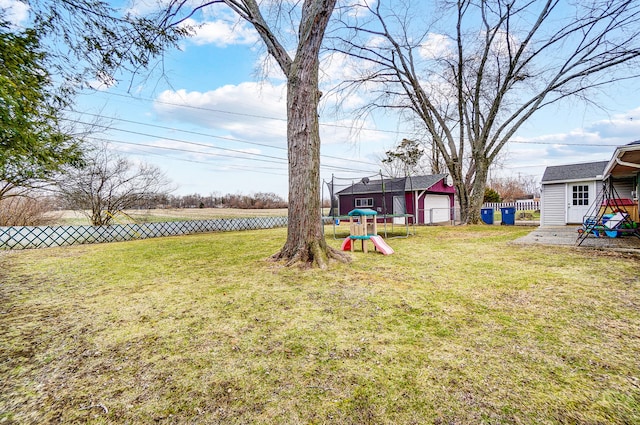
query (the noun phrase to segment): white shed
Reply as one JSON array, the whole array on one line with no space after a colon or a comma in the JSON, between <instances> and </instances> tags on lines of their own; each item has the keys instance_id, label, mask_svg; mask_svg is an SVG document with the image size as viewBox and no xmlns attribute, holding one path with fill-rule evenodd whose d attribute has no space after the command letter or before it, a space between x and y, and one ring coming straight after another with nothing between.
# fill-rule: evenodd
<instances>
[{"instance_id":1,"label":"white shed","mask_svg":"<svg viewBox=\"0 0 640 425\"><path fill-rule=\"evenodd\" d=\"M608 160L596 162L547 167L542 179L541 202L541 226L558 225L564 225L574 223L582 223L584 217L597 199L598 194L602 186L603 176Z\"/></svg>"},{"instance_id":2,"label":"white shed","mask_svg":"<svg viewBox=\"0 0 640 425\"><path fill-rule=\"evenodd\" d=\"M596 202L602 202L601 193L605 171L610 161L600 161L596 162L547 167L542 179L541 202L541 226L579 224L583 222L583 217L588 214ZM626 176L612 179L614 189L620 198L632 198L635 189L634 180Z\"/></svg>"}]
</instances>

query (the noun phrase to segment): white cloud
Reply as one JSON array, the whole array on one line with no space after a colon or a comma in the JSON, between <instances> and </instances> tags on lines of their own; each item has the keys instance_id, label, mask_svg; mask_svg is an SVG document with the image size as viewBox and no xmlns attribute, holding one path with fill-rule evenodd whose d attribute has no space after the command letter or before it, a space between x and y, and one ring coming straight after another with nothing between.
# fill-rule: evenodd
<instances>
[{"instance_id":1,"label":"white cloud","mask_svg":"<svg viewBox=\"0 0 640 425\"><path fill-rule=\"evenodd\" d=\"M217 20L200 23L192 19L188 19L182 24L185 26L191 26L194 30L194 34L189 39L196 45L212 44L218 47L225 47L231 45L241 45L254 44L259 40L259 36L253 27L244 21L238 20L234 21L222 20Z\"/></svg>"},{"instance_id":2,"label":"white cloud","mask_svg":"<svg viewBox=\"0 0 640 425\"><path fill-rule=\"evenodd\" d=\"M640 108L636 108L627 112L614 115L609 118L598 120L565 132L559 132L529 137L514 137L514 143L508 143L502 167L498 167L498 174L504 174L500 169L512 174L523 173L541 178L546 166L601 161L606 161L610 159L616 147L624 145L636 140L640 139ZM541 125L543 129L545 116Z\"/></svg>"},{"instance_id":3,"label":"white cloud","mask_svg":"<svg viewBox=\"0 0 640 425\"><path fill-rule=\"evenodd\" d=\"M225 5L212 4L198 11L196 16L202 19L187 18L180 23L182 27L192 27L194 34L189 39L197 45L213 44L219 47L242 44L252 44L259 40L259 36L252 26L242 19ZM124 12L136 16L145 16L161 10L167 7L168 0L137 0ZM186 0L181 8L185 13L195 10L202 2L195 0ZM176 16L175 20L179 20L181 16Z\"/></svg>"},{"instance_id":4,"label":"white cloud","mask_svg":"<svg viewBox=\"0 0 640 425\"><path fill-rule=\"evenodd\" d=\"M348 7L348 12L349 16L356 17L360 17L365 16L369 13L369 9L375 7L377 0L346 0L344 6Z\"/></svg>"},{"instance_id":5,"label":"white cloud","mask_svg":"<svg viewBox=\"0 0 640 425\"><path fill-rule=\"evenodd\" d=\"M282 70L276 60L268 53L264 52L257 57L254 68L255 68L261 77L269 81L273 84L279 84L287 80ZM295 56L295 51L293 52L289 52L290 57Z\"/></svg>"},{"instance_id":6,"label":"white cloud","mask_svg":"<svg viewBox=\"0 0 640 425\"><path fill-rule=\"evenodd\" d=\"M332 84L339 83L343 81L358 78L363 72L363 68L369 67L368 63L354 58L348 55L341 53L335 52L324 56L323 56L320 63L321 73L321 84Z\"/></svg>"},{"instance_id":7,"label":"white cloud","mask_svg":"<svg viewBox=\"0 0 640 425\"><path fill-rule=\"evenodd\" d=\"M618 141L621 144L625 144L640 139L640 107L639 107L624 113L615 115L608 119L597 121L589 127L590 130L598 133L604 138Z\"/></svg>"},{"instance_id":8,"label":"white cloud","mask_svg":"<svg viewBox=\"0 0 640 425\"><path fill-rule=\"evenodd\" d=\"M246 82L238 85L226 85L212 91L204 92L180 90L176 91L166 90L157 97L154 108L159 117L164 120L188 122L204 127L226 131L233 137L251 141L286 141L286 84L275 85Z\"/></svg>"},{"instance_id":9,"label":"white cloud","mask_svg":"<svg viewBox=\"0 0 640 425\"><path fill-rule=\"evenodd\" d=\"M3 10L5 13L4 19L14 26L20 26L28 19L30 7L26 4L20 1L14 0L0 0L0 10Z\"/></svg>"},{"instance_id":10,"label":"white cloud","mask_svg":"<svg viewBox=\"0 0 640 425\"><path fill-rule=\"evenodd\" d=\"M515 54L520 47L520 42L516 35L507 32L503 30L497 30L497 35L492 44L492 50L494 54L505 57ZM486 37L486 33L482 32L479 38L483 39Z\"/></svg>"},{"instance_id":11,"label":"white cloud","mask_svg":"<svg viewBox=\"0 0 640 425\"><path fill-rule=\"evenodd\" d=\"M426 59L438 59L451 53L451 40L447 36L443 34L429 33L425 41L420 45L419 52L420 56Z\"/></svg>"},{"instance_id":12,"label":"white cloud","mask_svg":"<svg viewBox=\"0 0 640 425\"><path fill-rule=\"evenodd\" d=\"M125 12L135 16L141 16L160 11L167 8L171 2L171 0L131 0L129 7L125 9ZM202 2L199 0L184 0L182 5L183 9L191 10L194 8L199 6Z\"/></svg>"}]
</instances>

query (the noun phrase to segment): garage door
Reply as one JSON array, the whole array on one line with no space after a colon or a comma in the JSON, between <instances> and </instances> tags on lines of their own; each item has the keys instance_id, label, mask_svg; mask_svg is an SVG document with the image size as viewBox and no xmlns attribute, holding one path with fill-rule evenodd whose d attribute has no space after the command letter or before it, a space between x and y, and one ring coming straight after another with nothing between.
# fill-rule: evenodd
<instances>
[{"instance_id":1,"label":"garage door","mask_svg":"<svg viewBox=\"0 0 640 425\"><path fill-rule=\"evenodd\" d=\"M425 195L424 223L429 224L447 222L450 220L450 204L448 195L434 195Z\"/></svg>"}]
</instances>

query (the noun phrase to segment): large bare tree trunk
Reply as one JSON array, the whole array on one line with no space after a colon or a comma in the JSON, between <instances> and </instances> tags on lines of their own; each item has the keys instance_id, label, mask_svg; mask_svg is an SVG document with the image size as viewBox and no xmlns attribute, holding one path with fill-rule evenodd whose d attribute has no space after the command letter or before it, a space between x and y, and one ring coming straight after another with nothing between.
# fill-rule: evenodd
<instances>
[{"instance_id":1,"label":"large bare tree trunk","mask_svg":"<svg viewBox=\"0 0 640 425\"><path fill-rule=\"evenodd\" d=\"M300 39L295 59L282 67L287 76L287 126L289 182L288 236L285 245L273 258L277 260L285 260L289 265L298 263L304 265L325 267L329 258L334 258L347 261L348 257L327 245L324 238L320 195L320 140L318 116L318 105L321 94L318 89L319 51L324 35L324 30L335 4L336 0L307 0L303 7L303 14L299 32Z\"/></svg>"},{"instance_id":2,"label":"large bare tree trunk","mask_svg":"<svg viewBox=\"0 0 640 425\"><path fill-rule=\"evenodd\" d=\"M490 161L480 157L476 159L476 164L478 164L473 180L472 184L466 186L471 186L471 191L469 195L467 216L465 222L468 224L477 224L481 223L481 209L483 204L486 185L487 184L488 172Z\"/></svg>"},{"instance_id":3,"label":"large bare tree trunk","mask_svg":"<svg viewBox=\"0 0 640 425\"><path fill-rule=\"evenodd\" d=\"M319 174L320 156L320 141L317 108L319 94L317 88L317 61L308 60L294 63L296 78L289 78L287 99L288 117L289 200L288 221L288 234L286 244L274 258L285 259L290 262L314 263L321 266L326 265L328 248L324 239L321 218L321 208L319 192L320 182Z\"/></svg>"},{"instance_id":4,"label":"large bare tree trunk","mask_svg":"<svg viewBox=\"0 0 640 425\"><path fill-rule=\"evenodd\" d=\"M320 142L318 116L318 106L320 95L318 87L319 54L329 20L338 0L306 0L285 6L286 2L266 2L255 0L215 0L203 3L178 19L180 9L191 7L188 2L180 0L170 0L163 19L171 21L171 26L177 26L191 16L198 9L218 3L224 3L242 18L253 26L263 41L269 53L278 64L288 82L287 106L288 130L287 134L289 173L289 217L287 241L281 251L271 258L278 260L285 260L288 265L299 263L324 267L330 257L347 261L349 257L327 246L324 238L321 211L319 167L320 163ZM299 20L298 39L295 56L291 58L291 50L284 45L284 40L278 36L281 32L273 30L261 12L261 8L268 9L274 7L278 17L275 22L287 21L281 13L290 13L291 23Z\"/></svg>"}]
</instances>

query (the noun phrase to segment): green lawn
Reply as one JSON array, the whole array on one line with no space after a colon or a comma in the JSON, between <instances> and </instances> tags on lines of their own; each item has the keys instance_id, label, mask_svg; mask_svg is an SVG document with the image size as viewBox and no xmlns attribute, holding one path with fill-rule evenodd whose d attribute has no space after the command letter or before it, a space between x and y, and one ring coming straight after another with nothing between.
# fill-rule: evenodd
<instances>
[{"instance_id":1,"label":"green lawn","mask_svg":"<svg viewBox=\"0 0 640 425\"><path fill-rule=\"evenodd\" d=\"M174 237L110 244L0 253L0 424L80 423L241 424L430 424L640 424L640 258L573 248L525 247L508 243L532 230L515 226L420 227L416 237L387 240L396 252L393 256L355 252L352 264L335 264L327 271L286 268L264 260L284 243L286 229ZM341 240L328 240L337 248Z\"/></svg>"}]
</instances>

